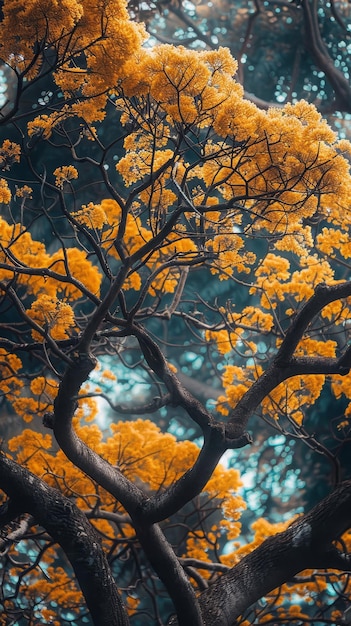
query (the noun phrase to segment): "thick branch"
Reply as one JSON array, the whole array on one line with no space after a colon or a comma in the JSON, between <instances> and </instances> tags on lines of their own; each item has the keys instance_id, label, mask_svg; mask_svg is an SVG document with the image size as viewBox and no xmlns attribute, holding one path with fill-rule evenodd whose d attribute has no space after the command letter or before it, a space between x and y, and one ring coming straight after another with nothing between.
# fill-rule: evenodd
<instances>
[{"instance_id":1,"label":"thick branch","mask_svg":"<svg viewBox=\"0 0 351 626\"><path fill-rule=\"evenodd\" d=\"M148 523L162 520L177 512L181 508L201 492L210 478L226 448L224 444L223 428L213 428L209 437L206 438L203 446L195 463L184 475L167 489L151 497L144 502L142 509L143 520L147 521Z\"/></svg>"},{"instance_id":2,"label":"thick branch","mask_svg":"<svg viewBox=\"0 0 351 626\"><path fill-rule=\"evenodd\" d=\"M88 354L81 354L67 369L59 388L54 404L54 412L53 429L56 440L65 454L75 465L122 502L129 513L133 512L141 503L144 497L143 493L116 468L103 459L83 442L74 431L72 424L72 419L77 407L77 399L81 386L87 379L90 373L95 366L95 360Z\"/></svg>"},{"instance_id":3,"label":"thick branch","mask_svg":"<svg viewBox=\"0 0 351 626\"><path fill-rule=\"evenodd\" d=\"M164 383L172 398L173 404L181 406L187 411L189 415L202 429L204 433L209 432L209 428L214 425L215 421L212 416L194 396L184 388L175 374L170 369L164 356L158 346L151 338L144 329L139 326L133 325L131 331L137 338L145 359L148 364L155 373Z\"/></svg>"},{"instance_id":4,"label":"thick branch","mask_svg":"<svg viewBox=\"0 0 351 626\"><path fill-rule=\"evenodd\" d=\"M40 525L44 527L54 540L60 544L71 563L84 596L94 624L98 626L128 626L129 620L120 598L98 535L85 516L71 501L56 490L50 487L39 478L4 455L0 453L0 485L7 495L24 510L32 515Z\"/></svg>"},{"instance_id":5,"label":"thick branch","mask_svg":"<svg viewBox=\"0 0 351 626\"><path fill-rule=\"evenodd\" d=\"M286 531L270 537L251 553L245 557L234 567L217 580L209 589L203 592L199 599L205 626L235 626L238 617L255 602L286 582L298 573L306 569L337 569L343 571L351 571L351 558L339 552L332 543L351 527L351 480L341 484L341 485L308 513L300 517L291 524ZM176 624L176 620L169 623Z\"/></svg>"},{"instance_id":6,"label":"thick branch","mask_svg":"<svg viewBox=\"0 0 351 626\"><path fill-rule=\"evenodd\" d=\"M72 365L68 367L59 389L54 405L55 410L53 427L55 436L60 446L69 459L79 468L120 501L130 515L142 546L156 572L165 585L174 604L181 626L202 626L200 614L195 595L174 553L158 527L145 522L142 507L148 497L115 467L111 465L92 450L77 436L72 427L72 418L76 408L76 399L81 386L86 380L95 365L94 359L88 354L81 354Z\"/></svg>"},{"instance_id":7,"label":"thick branch","mask_svg":"<svg viewBox=\"0 0 351 626\"><path fill-rule=\"evenodd\" d=\"M171 546L157 525L148 526L143 521L134 524L137 535L148 559L167 589L173 602L177 612L179 626L204 626L199 605L192 587L178 559L175 555Z\"/></svg>"},{"instance_id":8,"label":"thick branch","mask_svg":"<svg viewBox=\"0 0 351 626\"><path fill-rule=\"evenodd\" d=\"M201 426L204 434L204 444L194 465L177 481L167 489L144 502L142 509L144 519L150 522L155 522L170 516L201 492L211 476L221 457L228 446L225 429L222 423L217 422L201 403L188 390L184 388L177 376L171 371L161 351L157 345L141 327L133 326L133 333L137 338L147 363L165 384L170 394L173 404L183 407L194 421ZM229 442L231 448L243 446L250 442L249 436L245 432L242 436Z\"/></svg>"}]
</instances>

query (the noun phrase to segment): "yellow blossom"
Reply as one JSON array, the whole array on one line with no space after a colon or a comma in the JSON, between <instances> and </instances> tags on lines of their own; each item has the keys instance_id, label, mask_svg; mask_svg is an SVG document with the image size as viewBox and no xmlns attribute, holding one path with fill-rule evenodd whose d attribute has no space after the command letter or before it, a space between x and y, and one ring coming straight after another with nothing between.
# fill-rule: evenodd
<instances>
[{"instance_id":1,"label":"yellow blossom","mask_svg":"<svg viewBox=\"0 0 351 626\"><path fill-rule=\"evenodd\" d=\"M32 196L33 189L29 186L27 185L23 185L22 187L18 187L16 190L16 196L20 198L31 198Z\"/></svg>"},{"instance_id":2,"label":"yellow blossom","mask_svg":"<svg viewBox=\"0 0 351 626\"><path fill-rule=\"evenodd\" d=\"M0 203L7 204L11 201L11 192L8 186L8 184L6 180L2 178L0 178Z\"/></svg>"},{"instance_id":3,"label":"yellow blossom","mask_svg":"<svg viewBox=\"0 0 351 626\"><path fill-rule=\"evenodd\" d=\"M0 149L0 170L9 170L14 163L19 163L20 159L21 150L19 145L7 139L5 139Z\"/></svg>"},{"instance_id":4,"label":"yellow blossom","mask_svg":"<svg viewBox=\"0 0 351 626\"><path fill-rule=\"evenodd\" d=\"M49 267L55 272L63 277L59 282L54 279L48 279L47 283L47 287L54 286L56 290L73 299L79 298L82 292L79 286L79 283L95 295L99 294L101 279L101 275L97 267L90 262L87 258L87 253L77 248L68 248L66 251L60 250L51 256ZM70 279L72 277L77 280L78 284L74 284Z\"/></svg>"},{"instance_id":5,"label":"yellow blossom","mask_svg":"<svg viewBox=\"0 0 351 626\"><path fill-rule=\"evenodd\" d=\"M105 369L105 371L104 369L101 375L102 377L103 378L107 380L116 381L117 379L115 374L109 370Z\"/></svg>"},{"instance_id":6,"label":"yellow blossom","mask_svg":"<svg viewBox=\"0 0 351 626\"><path fill-rule=\"evenodd\" d=\"M62 166L55 169L53 173L55 177L55 183L58 188L63 189L65 183L78 178L78 172L75 167L70 165L71 166Z\"/></svg>"},{"instance_id":7,"label":"yellow blossom","mask_svg":"<svg viewBox=\"0 0 351 626\"><path fill-rule=\"evenodd\" d=\"M39 135L46 139L50 138L53 129L53 125L51 120L49 116L45 115L40 115L33 121L28 122L27 129L28 127L28 136L31 137L37 135Z\"/></svg>"},{"instance_id":8,"label":"yellow blossom","mask_svg":"<svg viewBox=\"0 0 351 626\"><path fill-rule=\"evenodd\" d=\"M104 210L101 205L90 202L88 205L83 205L81 210L77 212L73 212L72 215L79 223L84 225L91 229L96 229L100 230L107 222L107 218Z\"/></svg>"},{"instance_id":9,"label":"yellow blossom","mask_svg":"<svg viewBox=\"0 0 351 626\"><path fill-rule=\"evenodd\" d=\"M44 341L47 332L53 339L60 340L65 339L69 336L69 332L74 326L74 314L70 305L55 298L44 294L39 296L37 299L26 312L29 317L42 328L42 334L33 328L32 335L33 339L40 341Z\"/></svg>"}]
</instances>

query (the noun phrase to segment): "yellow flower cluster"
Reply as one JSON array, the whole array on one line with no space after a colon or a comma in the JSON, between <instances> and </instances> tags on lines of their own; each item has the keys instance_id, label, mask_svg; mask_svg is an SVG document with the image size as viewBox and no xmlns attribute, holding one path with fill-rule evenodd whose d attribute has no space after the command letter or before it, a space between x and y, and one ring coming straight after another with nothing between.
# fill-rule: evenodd
<instances>
[{"instance_id":1,"label":"yellow flower cluster","mask_svg":"<svg viewBox=\"0 0 351 626\"><path fill-rule=\"evenodd\" d=\"M318 284L326 283L327 284L334 284L334 271L328 262L319 258L316 254L305 257L301 259L301 269L292 274L290 283L286 286L286 292L294 297L297 302L309 299L314 294L315 288Z\"/></svg>"},{"instance_id":2,"label":"yellow flower cluster","mask_svg":"<svg viewBox=\"0 0 351 626\"><path fill-rule=\"evenodd\" d=\"M3 348L0 348L0 394L6 396L8 402L14 403L19 395L24 384L19 375L20 371L22 368L22 362L18 356L10 353Z\"/></svg>"},{"instance_id":3,"label":"yellow flower cluster","mask_svg":"<svg viewBox=\"0 0 351 626\"><path fill-rule=\"evenodd\" d=\"M63 189L65 183L78 178L78 171L74 166L70 165L68 166L62 166L55 169L53 173L55 177L55 183L58 188Z\"/></svg>"},{"instance_id":4,"label":"yellow flower cluster","mask_svg":"<svg viewBox=\"0 0 351 626\"><path fill-rule=\"evenodd\" d=\"M55 626L59 626L62 622L57 619L57 614L51 608L47 608L51 605L58 606L62 609L78 606L83 603L83 596L75 581L62 567L57 564L57 557L53 548L48 548L42 556L46 574L45 576L38 577L38 573L36 569L28 568L27 574L23 575L23 569L19 566L14 565L10 572L12 579L22 581L21 591L23 594L23 600L26 600L30 606L36 607L34 611L41 624L45 618L45 623ZM14 549L13 556L15 562L21 559L21 553Z\"/></svg>"},{"instance_id":5,"label":"yellow flower cluster","mask_svg":"<svg viewBox=\"0 0 351 626\"><path fill-rule=\"evenodd\" d=\"M107 0L103 2L92 0L31 0L24 4L14 0L7 0L4 4L4 16L0 28L0 39L3 57L8 64L26 73L28 79L34 78L41 69L41 55L35 56L36 49L33 53L33 42L40 42L39 46L47 50L51 48L57 57L57 68L55 74L56 83L69 98L76 92L78 103L65 108L64 115L83 114L92 121L101 118L101 112L106 102L108 90L116 84L124 63L137 52L145 36L144 27L130 21L124 0ZM47 139L51 131L45 127L44 117L36 120L37 130L41 127ZM87 98L97 97L95 105L91 106ZM86 61L80 66L83 55ZM79 96L83 96L80 106ZM42 127L40 119L44 122Z\"/></svg>"},{"instance_id":6,"label":"yellow flower cluster","mask_svg":"<svg viewBox=\"0 0 351 626\"><path fill-rule=\"evenodd\" d=\"M7 204L9 204L11 200L11 192L8 186L8 184L6 180L2 178L0 178L0 203Z\"/></svg>"},{"instance_id":7,"label":"yellow flower cluster","mask_svg":"<svg viewBox=\"0 0 351 626\"><path fill-rule=\"evenodd\" d=\"M232 275L234 271L241 273L250 273L250 266L256 261L256 255L250 251L238 252L244 248L244 241L238 234L219 234L214 237L212 241L211 238L206 244L209 251L213 252L216 258L212 263L211 273L219 275L220 280L228 279Z\"/></svg>"},{"instance_id":8,"label":"yellow flower cluster","mask_svg":"<svg viewBox=\"0 0 351 626\"><path fill-rule=\"evenodd\" d=\"M300 260L301 269L297 270L291 274L290 271L290 262L285 258L269 252L264 258L258 267L255 272L256 281L255 286L250 289L251 295L261 291L261 306L268 309L275 309L279 303L292 296L297 303L307 300L313 295L316 286L322 283L331 284L335 284L334 275L334 271L328 262L319 258L317 254L303 256Z\"/></svg>"},{"instance_id":9,"label":"yellow flower cluster","mask_svg":"<svg viewBox=\"0 0 351 626\"><path fill-rule=\"evenodd\" d=\"M122 216L122 210L118 203L113 199L103 199L98 207L103 213L105 217L107 225L101 237L102 246L112 256L118 259L120 258L114 246L115 241L118 235ZM136 215L134 211L130 211L127 216L124 236L123 237L123 243L127 253L130 255L139 250L152 236L149 230L142 225L140 218ZM80 213L79 218L81 221L83 213ZM101 217L102 213L98 213ZM91 210L96 210L91 207Z\"/></svg>"},{"instance_id":10,"label":"yellow flower cluster","mask_svg":"<svg viewBox=\"0 0 351 626\"><path fill-rule=\"evenodd\" d=\"M35 270L39 268L47 269L58 274L58 278L48 277L44 273L38 272L18 274L17 279L18 283L24 285L28 293L37 296L45 295L54 300L58 296L70 297L73 301L80 298L82 294L81 285L95 295L99 294L101 276L97 268L87 258L87 253L74 247L66 250L59 250L52 255L48 254L43 243L32 239L32 235L19 224L11 226L0 216L0 236L2 244L2 249L0 253L0 262L7 266L0 270L0 281L10 281L16 273L16 267L23 266Z\"/></svg>"},{"instance_id":11,"label":"yellow flower cluster","mask_svg":"<svg viewBox=\"0 0 351 626\"><path fill-rule=\"evenodd\" d=\"M262 369L259 367L251 367L253 366L242 367L231 365L225 365L224 372L222 378L222 383L225 390L225 395L219 395L217 402L217 411L223 415L228 415L229 411L227 406L234 408L239 401L250 387L256 378L262 373Z\"/></svg>"},{"instance_id":12,"label":"yellow flower cluster","mask_svg":"<svg viewBox=\"0 0 351 626\"><path fill-rule=\"evenodd\" d=\"M285 300L286 286L283 281L287 281L290 277L290 264L288 260L272 253L268 253L264 258L258 267L255 273L257 287L262 290L261 305L266 308L276 308L277 302ZM258 288L254 287L250 291L251 294L255 294Z\"/></svg>"},{"instance_id":13,"label":"yellow flower cluster","mask_svg":"<svg viewBox=\"0 0 351 626\"><path fill-rule=\"evenodd\" d=\"M55 297L43 294L36 300L26 312L29 318L42 328L42 332L32 329L32 338L38 341L44 341L46 334L56 340L62 340L69 337L68 331L74 327L74 314L71 306L67 303L59 300Z\"/></svg>"},{"instance_id":14,"label":"yellow flower cluster","mask_svg":"<svg viewBox=\"0 0 351 626\"><path fill-rule=\"evenodd\" d=\"M293 377L277 386L262 402L262 410L264 414L274 420L278 420L281 415L285 415L294 420L297 425L302 425L305 414L304 409L313 405L320 396L325 380L325 375L310 375L304 377L300 376Z\"/></svg>"},{"instance_id":15,"label":"yellow flower cluster","mask_svg":"<svg viewBox=\"0 0 351 626\"><path fill-rule=\"evenodd\" d=\"M107 222L106 213L101 205L90 202L88 205L83 205L81 210L70 214L76 219L78 223L84 225L90 229L96 229L101 230Z\"/></svg>"},{"instance_id":16,"label":"yellow flower cluster","mask_svg":"<svg viewBox=\"0 0 351 626\"><path fill-rule=\"evenodd\" d=\"M273 420L278 420L282 414L294 420L296 424L301 425L304 418L304 407L312 406L320 396L325 382L325 375L311 374L305 377L296 376L285 381L273 389L267 397L262 401L261 406L264 415ZM253 383L262 373L262 367L257 364L244 367L226 365L222 377L222 383L226 394L218 396L217 409L224 416L229 414L228 406L234 408ZM332 357L336 355L337 342L330 340L320 341L310 338L304 338L299 344L296 350L296 356L320 355L318 356ZM335 384L334 392L337 398L345 392L338 388L338 384L347 386L344 381L344 377L340 377ZM233 342L228 340L218 344L218 350L227 351L233 347ZM221 334L227 331L219 331L216 338L216 333L212 333L218 342ZM277 341L278 348L281 341Z\"/></svg>"},{"instance_id":17,"label":"yellow flower cluster","mask_svg":"<svg viewBox=\"0 0 351 626\"><path fill-rule=\"evenodd\" d=\"M24 429L21 434L11 439L8 444L8 447L11 452L16 452L16 457L19 463L27 463L32 456L43 454L45 450L50 450L52 443L51 435L39 433L29 429ZM36 461L35 466L38 470L38 465Z\"/></svg>"},{"instance_id":18,"label":"yellow flower cluster","mask_svg":"<svg viewBox=\"0 0 351 626\"><path fill-rule=\"evenodd\" d=\"M19 163L20 159L21 150L19 145L13 142L6 139L0 148L0 170L9 170L14 163Z\"/></svg>"},{"instance_id":19,"label":"yellow flower cluster","mask_svg":"<svg viewBox=\"0 0 351 626\"><path fill-rule=\"evenodd\" d=\"M82 292L79 286L71 282L72 277L80 283L91 293L95 295L99 295L101 282L101 275L96 266L91 263L87 258L87 253L77 248L69 248L65 250L59 250L50 257L50 269L62 276L59 283L57 280L47 281L48 285L47 289L54 288L61 293L67 298L74 300L81 297Z\"/></svg>"},{"instance_id":20,"label":"yellow flower cluster","mask_svg":"<svg viewBox=\"0 0 351 626\"><path fill-rule=\"evenodd\" d=\"M225 48L220 48L216 51L209 51L197 52L178 46L164 45L140 52L136 58L132 58L124 65L121 81L124 93L128 96L143 96L148 93L159 102L170 118L176 122L203 125L211 119L214 110L218 108L231 91L235 92L242 96L242 88L231 80L237 69L237 64L231 56L229 50Z\"/></svg>"},{"instance_id":21,"label":"yellow flower cluster","mask_svg":"<svg viewBox=\"0 0 351 626\"><path fill-rule=\"evenodd\" d=\"M116 166L116 170L122 175L126 186L130 186L133 183L163 166L168 162L170 162L173 156L173 152L168 149L163 151L159 150L154 152L148 148L137 152L130 151L127 156L120 159Z\"/></svg>"},{"instance_id":22,"label":"yellow flower cluster","mask_svg":"<svg viewBox=\"0 0 351 626\"><path fill-rule=\"evenodd\" d=\"M311 296L318 281L330 283L334 280L333 270L328 262L312 251L314 246L314 232L306 220L314 219L317 213L340 227L342 252L347 259L351 251L347 236L349 227L348 202L350 191L349 163L343 155L351 149L348 143L340 142L315 108L304 101L265 112L243 99L242 89L233 79L235 65L227 50L200 53L170 46L162 46L140 52L126 63L121 78L116 105L122 112L121 123L133 123L133 129L124 142L126 153L116 166L126 185L132 185L143 179L143 189L138 198L141 206L148 206L149 227L156 234L175 208L184 202L187 206L184 215L186 228L201 233L206 250L215 257L211 262L211 271L222 280L231 278L238 272L250 273L256 260L254 253L247 249L243 234L270 236L270 251L257 266L251 294L261 293L261 306L271 310L276 309L279 303L289 299L289 315L298 308L298 304ZM198 146L198 159L194 165L184 160L185 153L172 156L174 149L170 139L176 133L178 124L195 129L213 128L218 136L215 142L211 137ZM223 331L218 336L222 354L229 351L232 338ZM172 287L161 272L158 288L151 291L152 295ZM298 257L299 268L292 273L290 266L291 252ZM207 212L208 207L222 204L222 211ZM331 243L323 243L320 235L320 252ZM148 113L145 118L146 101Z\"/></svg>"},{"instance_id":23,"label":"yellow flower cluster","mask_svg":"<svg viewBox=\"0 0 351 626\"><path fill-rule=\"evenodd\" d=\"M215 340L219 353L225 355L234 349L239 341L245 344L250 351L255 351L255 345L245 336L250 337L252 333L267 333L273 328L273 319L272 315L264 312L260 309L252 306L243 307L242 313L237 313L221 306L220 311L223 315L231 330L224 329L218 330L207 330L205 333L205 339L209 342Z\"/></svg>"},{"instance_id":24,"label":"yellow flower cluster","mask_svg":"<svg viewBox=\"0 0 351 626\"><path fill-rule=\"evenodd\" d=\"M24 389L24 394L14 400L12 405L17 414L22 417L25 422L29 423L36 417L42 418L45 413L53 411L53 403L58 391L58 382L50 378L35 377L30 384L30 395L28 396Z\"/></svg>"},{"instance_id":25,"label":"yellow flower cluster","mask_svg":"<svg viewBox=\"0 0 351 626\"><path fill-rule=\"evenodd\" d=\"M191 238L186 236L180 227L178 232L171 232L162 245L158 246L154 252L141 254L140 259L145 257L144 266L148 276L152 276L149 288L149 292L152 296L159 292L174 292L179 279L179 270L177 266L164 269L163 265L171 259L184 261L193 259L197 252L197 248ZM91 203L71 215L80 223L85 225L89 228L103 229L99 240L102 247L113 257L119 260L119 255L114 244L119 235L120 226L122 218L122 209L114 199L103 199L99 205ZM123 236L123 246L126 253L131 256L139 253L142 249L153 237L152 231L144 226L135 206L127 215ZM122 288L126 290L130 289L139 290L142 283L141 274L131 269ZM66 253L74 255L70 248ZM92 285L90 280L90 290L92 290Z\"/></svg>"},{"instance_id":26,"label":"yellow flower cluster","mask_svg":"<svg viewBox=\"0 0 351 626\"><path fill-rule=\"evenodd\" d=\"M52 133L53 127L59 122L57 117L54 113L52 116L44 115L37 116L33 121L28 122L27 128L28 136L31 137L38 135L43 137L45 139L49 139Z\"/></svg>"},{"instance_id":27,"label":"yellow flower cluster","mask_svg":"<svg viewBox=\"0 0 351 626\"><path fill-rule=\"evenodd\" d=\"M334 394L337 399L344 395L346 398L351 399L351 375L350 373L344 376L334 376L332 382L332 389Z\"/></svg>"},{"instance_id":28,"label":"yellow flower cluster","mask_svg":"<svg viewBox=\"0 0 351 626\"><path fill-rule=\"evenodd\" d=\"M342 231L340 229L323 227L322 232L316 237L317 245L320 251L329 256L334 257L337 251L343 258L347 259L351 258L351 245L348 232Z\"/></svg>"},{"instance_id":29,"label":"yellow flower cluster","mask_svg":"<svg viewBox=\"0 0 351 626\"><path fill-rule=\"evenodd\" d=\"M131 616L135 614L140 603L140 599L135 597L131 595L128 595L126 599L127 610L129 615Z\"/></svg>"},{"instance_id":30,"label":"yellow flower cluster","mask_svg":"<svg viewBox=\"0 0 351 626\"><path fill-rule=\"evenodd\" d=\"M21 198L31 198L32 196L33 189L27 185L23 185L22 187L18 187L16 190L16 197Z\"/></svg>"}]
</instances>

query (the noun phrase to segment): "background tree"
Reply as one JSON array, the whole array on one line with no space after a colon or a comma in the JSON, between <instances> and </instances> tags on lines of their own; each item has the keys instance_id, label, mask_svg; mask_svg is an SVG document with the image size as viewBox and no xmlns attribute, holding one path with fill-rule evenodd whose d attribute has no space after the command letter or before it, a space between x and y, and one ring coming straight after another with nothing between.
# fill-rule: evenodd
<instances>
[{"instance_id":1,"label":"background tree","mask_svg":"<svg viewBox=\"0 0 351 626\"><path fill-rule=\"evenodd\" d=\"M147 21L149 31L155 39L163 43L183 44L187 47L216 49L219 45L229 47L239 64L238 79L245 89L248 97L261 107L266 108L273 103L280 104L302 98L312 102L326 114L340 112L349 114L351 98L349 78L350 72L350 6L348 2L335 0L328 2L324 0L282 0L230 2L230 0L216 0L209 2L202 0L186 3L176 0L141 3L131 0L128 4L134 17Z\"/></svg>"},{"instance_id":2,"label":"background tree","mask_svg":"<svg viewBox=\"0 0 351 626\"><path fill-rule=\"evenodd\" d=\"M1 36L3 58L14 78L14 98L2 108L1 248L0 269L1 309L1 393L15 412L33 426L4 444L0 459L3 623L33 623L158 624L207 625L294 622L342 623L349 596L350 483L336 472L335 490L308 513L274 524L256 518L251 538L241 537L240 516L244 509L239 472L219 464L226 450L241 450L253 442L247 424L253 416L270 424L272 434L283 433L302 445L325 449L309 423L309 407L318 405L326 386L347 405L350 395L350 355L348 321L350 316L349 245L350 143L339 140L314 107L303 101L265 112L243 98L243 89L233 78L237 66L227 49L199 52L169 45L143 49L144 29L131 22L122 1L46 3L40 0L19 8L16 1L5 2ZM186 384L179 371L190 354L222 381L216 403L205 406ZM110 362L145 389L132 397L118 396ZM98 425L103 400L121 417L103 434ZM349 440L349 406L332 425L344 447ZM254 446L265 452L271 443L253 430ZM176 441L182 423L197 441ZM231 298L216 297L216 283L226 282ZM181 417L170 434L167 421L174 418L174 406ZM296 497L289 513L303 512ZM157 415L163 430L144 417ZM44 94L40 103L36 93L42 85Z\"/></svg>"}]
</instances>

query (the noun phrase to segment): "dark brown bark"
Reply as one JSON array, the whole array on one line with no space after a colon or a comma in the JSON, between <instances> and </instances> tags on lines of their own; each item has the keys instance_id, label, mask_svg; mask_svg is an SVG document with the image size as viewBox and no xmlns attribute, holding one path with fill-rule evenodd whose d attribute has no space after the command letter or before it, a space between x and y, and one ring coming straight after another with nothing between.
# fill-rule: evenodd
<instances>
[{"instance_id":1,"label":"dark brown bark","mask_svg":"<svg viewBox=\"0 0 351 626\"><path fill-rule=\"evenodd\" d=\"M53 428L56 439L63 451L72 462L100 485L110 492L126 509L133 521L140 542L151 563L160 579L164 584L173 602L182 626L202 626L200 611L194 591L170 545L166 541L162 532L158 526L152 524L150 519L146 519L143 509L148 500L148 496L130 481L115 467L111 465L92 450L77 436L72 426L72 420L76 407L76 400L80 387L88 377L95 364L93 358L87 354L82 354L67 369L60 386L54 405ZM179 508L193 497L193 492L189 495L184 489L182 501L177 503ZM204 482L197 488L197 494L203 488ZM156 502L153 507L157 513ZM161 519L156 514L155 519Z\"/></svg>"},{"instance_id":2,"label":"dark brown bark","mask_svg":"<svg viewBox=\"0 0 351 626\"><path fill-rule=\"evenodd\" d=\"M198 619L196 604L192 612L179 610L179 620L173 619L168 624L215 626L235 626L238 617L256 601L294 576L305 569L336 569L348 572L351 568L351 558L338 550L333 543L351 526L351 480L343 483L309 512L293 522L286 531L270 537L202 593L199 600L203 619ZM99 626L125 626L129 623L97 534L84 515L72 502L27 470L1 454L0 459L0 477L2 489L7 493L14 503L19 502L21 510L30 513L62 547L72 565L84 595L94 623ZM156 571L173 564L172 550L157 527L147 529L140 526L137 530L148 555ZM169 569L169 584L180 582L175 591L179 596L177 604L181 604L183 585L176 574Z\"/></svg>"},{"instance_id":3,"label":"dark brown bark","mask_svg":"<svg viewBox=\"0 0 351 626\"><path fill-rule=\"evenodd\" d=\"M351 571L351 557L338 551L333 542L351 527L351 480L343 483L330 495L323 500L307 514L301 516L290 525L286 531L270 537L251 553L245 557L234 567L222 576L200 596L199 601L203 616L204 626L235 626L239 616L255 602L305 569L335 569L343 571ZM169 624L176 625L177 621L172 619Z\"/></svg>"},{"instance_id":4,"label":"dark brown bark","mask_svg":"<svg viewBox=\"0 0 351 626\"><path fill-rule=\"evenodd\" d=\"M248 420L263 400L280 383L296 375L321 374L327 375L332 374L346 375L350 370L351 364L351 350L349 346L339 358L309 357L295 357L294 353L305 332L316 317L327 304L337 300L349 297L351 293L351 284L348 280L339 284L331 286L323 284L317 285L314 294L301 309L292 321L287 331L275 358L265 372L250 387L231 412L226 428L228 436L232 436L234 440L245 432Z\"/></svg>"},{"instance_id":5,"label":"dark brown bark","mask_svg":"<svg viewBox=\"0 0 351 626\"><path fill-rule=\"evenodd\" d=\"M129 619L120 597L97 533L84 514L67 498L30 472L8 458L4 454L0 454L0 481L1 487L14 503L19 505L22 511L30 513L35 519L63 549L73 568L95 626L129 626Z\"/></svg>"}]
</instances>

